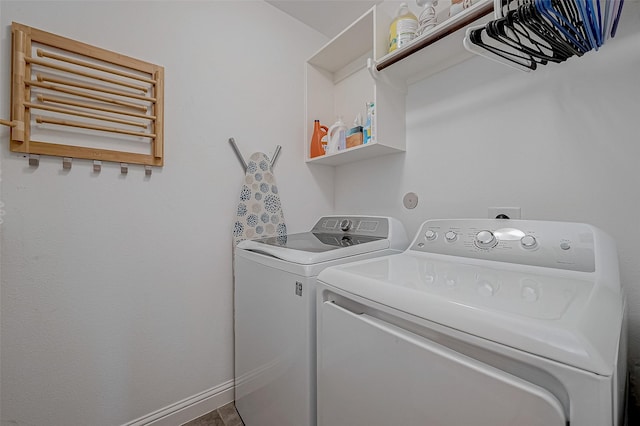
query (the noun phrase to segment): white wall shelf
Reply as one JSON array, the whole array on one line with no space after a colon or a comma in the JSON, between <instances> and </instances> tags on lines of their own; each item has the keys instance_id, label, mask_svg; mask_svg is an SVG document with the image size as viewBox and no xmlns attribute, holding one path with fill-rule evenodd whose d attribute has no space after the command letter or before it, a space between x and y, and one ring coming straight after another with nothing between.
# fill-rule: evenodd
<instances>
[{"instance_id":1,"label":"white wall shelf","mask_svg":"<svg viewBox=\"0 0 640 426\"><path fill-rule=\"evenodd\" d=\"M313 158L307 161L309 163L335 166L389 154L404 152L404 149L400 149L378 143L371 143L361 145L342 151L333 154L329 154Z\"/></svg>"},{"instance_id":2,"label":"white wall shelf","mask_svg":"<svg viewBox=\"0 0 640 426\"><path fill-rule=\"evenodd\" d=\"M467 26L488 22L492 18L493 0L480 0L469 8L433 28L402 49L387 54L388 30L393 14L390 4L384 3L373 7L307 60L305 72L306 88L306 122L305 161L310 164L339 165L383 155L405 151L405 98L408 85L441 71L473 56L464 49L462 42ZM328 155L310 158L310 143L313 132L313 124L316 119L328 127L340 117L351 128L355 116L359 114L366 120L366 102L374 102L376 110L375 143L366 144Z\"/></svg>"},{"instance_id":3,"label":"white wall shelf","mask_svg":"<svg viewBox=\"0 0 640 426\"><path fill-rule=\"evenodd\" d=\"M373 65L378 72L397 84L411 84L421 80L474 56L463 48L463 41L467 27L488 23L494 16L494 0L479 0L467 9L444 21L415 39L406 47L376 58ZM385 34L376 35L382 38Z\"/></svg>"},{"instance_id":4,"label":"white wall shelf","mask_svg":"<svg viewBox=\"0 0 640 426\"><path fill-rule=\"evenodd\" d=\"M380 55L379 50L386 47L386 43L375 45L377 30L381 24L386 26L391 20L375 7L368 11L351 25L324 46L306 62L306 126L305 161L314 164L337 165L386 154L405 151L405 108L404 93L385 83L373 81L367 69L367 59ZM354 147L334 154L311 158L309 146L313 131L313 123L317 118L323 125L331 126L340 115L348 127L352 127L356 115L360 114L364 120L366 116L366 105L369 101L376 104L376 142Z\"/></svg>"}]
</instances>

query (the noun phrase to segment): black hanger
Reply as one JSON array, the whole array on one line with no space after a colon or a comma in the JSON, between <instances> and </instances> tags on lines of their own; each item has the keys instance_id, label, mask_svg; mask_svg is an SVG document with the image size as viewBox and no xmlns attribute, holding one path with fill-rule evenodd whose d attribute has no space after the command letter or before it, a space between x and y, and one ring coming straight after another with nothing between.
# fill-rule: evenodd
<instances>
[{"instance_id":1,"label":"black hanger","mask_svg":"<svg viewBox=\"0 0 640 426\"><path fill-rule=\"evenodd\" d=\"M518 9L517 14L519 22L534 32L542 39L548 43L558 57L562 57L566 59L574 55L582 56L582 52L574 45L565 39L555 26L552 25L541 15L533 4L529 4Z\"/></svg>"},{"instance_id":2,"label":"black hanger","mask_svg":"<svg viewBox=\"0 0 640 426\"><path fill-rule=\"evenodd\" d=\"M564 49L559 49L552 41L547 39L544 35L526 25L520 18L518 11L511 11L504 20L497 20L493 26L494 30L504 37L506 37L505 41L509 44L509 40L520 45L522 50L529 54L537 57L544 61L561 62L565 61L569 56ZM511 44L514 48L517 46Z\"/></svg>"},{"instance_id":3,"label":"black hanger","mask_svg":"<svg viewBox=\"0 0 640 426\"><path fill-rule=\"evenodd\" d=\"M533 70L537 69L537 61L529 55L519 51L516 52L503 49L498 47L484 42L482 38L482 32L487 30L486 26L482 28L471 30L469 34L469 40L474 44L497 56L507 60L519 66Z\"/></svg>"}]
</instances>

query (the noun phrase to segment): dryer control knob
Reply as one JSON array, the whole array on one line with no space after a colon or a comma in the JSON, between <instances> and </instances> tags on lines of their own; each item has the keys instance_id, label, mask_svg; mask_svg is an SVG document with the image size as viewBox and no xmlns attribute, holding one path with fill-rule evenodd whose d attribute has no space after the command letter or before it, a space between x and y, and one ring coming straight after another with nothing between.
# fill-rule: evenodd
<instances>
[{"instance_id":1,"label":"dryer control knob","mask_svg":"<svg viewBox=\"0 0 640 426\"><path fill-rule=\"evenodd\" d=\"M353 222L349 219L343 219L340 223L339 225L342 231L348 231L352 228L353 224Z\"/></svg>"},{"instance_id":2,"label":"dryer control knob","mask_svg":"<svg viewBox=\"0 0 640 426\"><path fill-rule=\"evenodd\" d=\"M498 241L492 232L487 230L482 230L476 234L475 241L477 247L482 248L491 248L497 245Z\"/></svg>"},{"instance_id":3,"label":"dryer control knob","mask_svg":"<svg viewBox=\"0 0 640 426\"><path fill-rule=\"evenodd\" d=\"M425 233L425 237L428 241L432 241L436 239L437 235L437 234L435 231L431 230L427 230Z\"/></svg>"},{"instance_id":4,"label":"dryer control knob","mask_svg":"<svg viewBox=\"0 0 640 426\"><path fill-rule=\"evenodd\" d=\"M536 247L537 247L537 242L536 238L531 235L524 235L526 236L522 237L520 241L523 248L528 249L532 249Z\"/></svg>"},{"instance_id":5,"label":"dryer control knob","mask_svg":"<svg viewBox=\"0 0 640 426\"><path fill-rule=\"evenodd\" d=\"M457 240L458 236L456 232L452 231L448 231L445 235L445 238L447 242L454 242Z\"/></svg>"}]
</instances>

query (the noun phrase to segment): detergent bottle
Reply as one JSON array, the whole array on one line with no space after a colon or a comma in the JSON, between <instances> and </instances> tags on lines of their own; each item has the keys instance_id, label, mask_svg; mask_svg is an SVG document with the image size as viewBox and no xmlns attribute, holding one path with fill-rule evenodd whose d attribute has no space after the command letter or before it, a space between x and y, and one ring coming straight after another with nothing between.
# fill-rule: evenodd
<instances>
[{"instance_id":1,"label":"detergent bottle","mask_svg":"<svg viewBox=\"0 0 640 426\"><path fill-rule=\"evenodd\" d=\"M310 145L310 158L321 156L325 154L325 150L322 141L324 137L326 139L328 127L320 125L319 120L314 120L314 129Z\"/></svg>"},{"instance_id":2,"label":"detergent bottle","mask_svg":"<svg viewBox=\"0 0 640 426\"><path fill-rule=\"evenodd\" d=\"M416 33L418 28L418 18L410 11L407 3L401 3L396 15L396 18L392 21L389 32L389 46L388 53L405 46L416 37Z\"/></svg>"},{"instance_id":3,"label":"detergent bottle","mask_svg":"<svg viewBox=\"0 0 640 426\"><path fill-rule=\"evenodd\" d=\"M327 154L335 153L346 148L346 139L347 127L342 120L342 116L339 116L337 121L328 129L327 134L328 143L327 150Z\"/></svg>"}]
</instances>

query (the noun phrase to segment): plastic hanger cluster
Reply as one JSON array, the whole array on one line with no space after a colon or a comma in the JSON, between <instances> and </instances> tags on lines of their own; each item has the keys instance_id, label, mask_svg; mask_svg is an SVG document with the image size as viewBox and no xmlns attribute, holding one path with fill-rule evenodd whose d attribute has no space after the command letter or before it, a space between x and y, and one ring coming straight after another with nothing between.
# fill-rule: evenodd
<instances>
[{"instance_id":1,"label":"plastic hanger cluster","mask_svg":"<svg viewBox=\"0 0 640 426\"><path fill-rule=\"evenodd\" d=\"M467 28L463 46L469 51L527 72L550 62L559 63L573 56L580 56L592 50L598 50L606 40L615 36L624 2L624 0L495 0L495 13L497 18L484 25Z\"/></svg>"}]
</instances>

